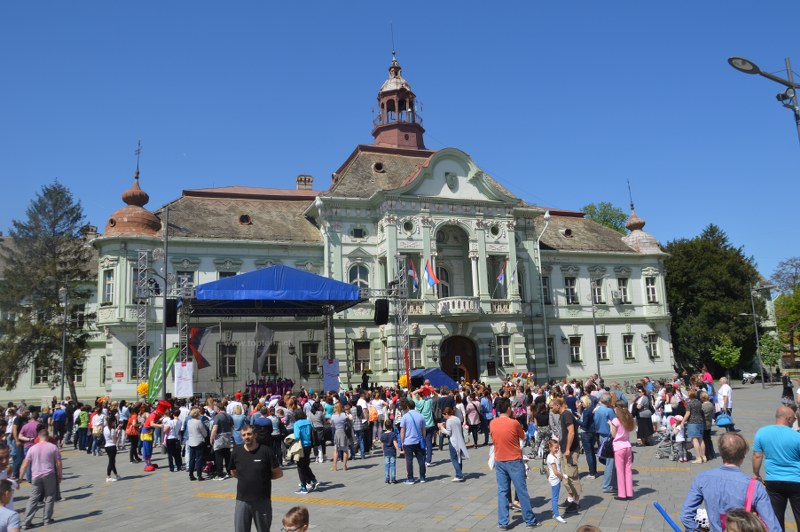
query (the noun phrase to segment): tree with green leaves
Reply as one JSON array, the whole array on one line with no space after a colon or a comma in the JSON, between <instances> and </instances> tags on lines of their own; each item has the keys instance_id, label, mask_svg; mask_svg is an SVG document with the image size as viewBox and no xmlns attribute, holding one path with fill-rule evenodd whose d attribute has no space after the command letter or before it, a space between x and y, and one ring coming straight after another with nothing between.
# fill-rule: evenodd
<instances>
[{"instance_id":1,"label":"tree with green leaves","mask_svg":"<svg viewBox=\"0 0 800 532\"><path fill-rule=\"evenodd\" d=\"M671 255L665 262L667 295L670 313L672 317L671 332L676 365L681 368L696 369L713 361L712 350L717 344L717 339L726 337L745 354L742 366L748 366L755 354L755 334L751 319L741 315L751 313L750 284L755 285L759 278L753 259L745 255L742 248L733 246L725 233L718 226L710 224L696 238L675 240L668 243L663 250ZM763 317L766 313L763 301L756 300L756 314Z\"/></svg>"},{"instance_id":2,"label":"tree with green leaves","mask_svg":"<svg viewBox=\"0 0 800 532\"><path fill-rule=\"evenodd\" d=\"M795 354L795 346L800 340L800 298L800 288L795 288L793 291L782 293L774 300L777 325L780 339L785 343L789 345L789 352Z\"/></svg>"},{"instance_id":3,"label":"tree with green leaves","mask_svg":"<svg viewBox=\"0 0 800 532\"><path fill-rule=\"evenodd\" d=\"M64 323L64 300L69 301L67 324L67 350L64 358L65 376L72 399L77 398L74 380L76 370L80 369L88 351L89 332L84 323L83 309L90 292L89 288L94 281L94 276L90 270L91 250L83 235L85 225L82 207L67 188L57 182L43 186L26 210L26 220L12 220L12 227L0 250L3 272L0 281L0 306L8 319L0 320L0 384L10 390L15 387L21 374L26 371L38 371L45 376L50 387L60 386L60 377Z\"/></svg>"},{"instance_id":4,"label":"tree with green leaves","mask_svg":"<svg viewBox=\"0 0 800 532\"><path fill-rule=\"evenodd\" d=\"M761 358L763 365L767 368L773 368L779 365L783 352L783 346L777 337L773 334L768 333L761 336L760 338L759 345Z\"/></svg>"},{"instance_id":5,"label":"tree with green leaves","mask_svg":"<svg viewBox=\"0 0 800 532\"><path fill-rule=\"evenodd\" d=\"M726 370L726 375L730 380L729 370L738 365L741 357L741 347L735 346L729 335L721 335L711 349L711 356L713 361Z\"/></svg>"},{"instance_id":6,"label":"tree with green leaves","mask_svg":"<svg viewBox=\"0 0 800 532\"><path fill-rule=\"evenodd\" d=\"M601 202L597 204L588 204L581 209L587 218L610 228L622 234L626 234L626 227L627 216L622 209L615 207L611 202Z\"/></svg>"},{"instance_id":7,"label":"tree with green leaves","mask_svg":"<svg viewBox=\"0 0 800 532\"><path fill-rule=\"evenodd\" d=\"M800 257L791 257L780 262L772 276L771 279L781 293L786 293L795 291L800 285Z\"/></svg>"}]
</instances>

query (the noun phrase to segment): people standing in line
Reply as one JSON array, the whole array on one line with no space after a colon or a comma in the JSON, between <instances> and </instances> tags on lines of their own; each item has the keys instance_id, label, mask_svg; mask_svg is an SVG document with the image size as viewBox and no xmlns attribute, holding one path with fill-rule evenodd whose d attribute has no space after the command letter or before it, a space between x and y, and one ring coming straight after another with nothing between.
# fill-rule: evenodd
<instances>
[{"instance_id":1,"label":"people standing in line","mask_svg":"<svg viewBox=\"0 0 800 532\"><path fill-rule=\"evenodd\" d=\"M271 489L272 481L282 478L283 472L271 449L258 443L255 438L255 433L252 426L246 425L242 430L243 445L234 448L231 458L231 473L237 480L237 489L234 516L234 532L250 532L253 522L259 532L270 530L272 520Z\"/></svg>"},{"instance_id":2,"label":"people standing in line","mask_svg":"<svg viewBox=\"0 0 800 532\"><path fill-rule=\"evenodd\" d=\"M579 511L582 490L579 475L578 465L579 451L579 440L576 418L567 407L562 398L556 398L551 401L550 409L559 415L561 432L559 441L562 455L562 472L565 476L565 486L567 494L565 513L570 513Z\"/></svg>"},{"instance_id":3,"label":"people standing in line","mask_svg":"<svg viewBox=\"0 0 800 532\"><path fill-rule=\"evenodd\" d=\"M38 432L38 442L31 447L26 456L21 467L21 479L29 469L32 480L31 485L32 489L28 501L23 528L31 528L33 518L37 511L40 503L44 502L44 525L54 524L53 515L54 504L58 490L58 485L62 480L62 465L60 452L57 446L48 441L48 430L43 425Z\"/></svg>"},{"instance_id":4,"label":"people standing in line","mask_svg":"<svg viewBox=\"0 0 800 532\"><path fill-rule=\"evenodd\" d=\"M306 494L316 489L318 484L317 480L310 466L311 457L313 453L313 428L310 421L306 420L305 411L299 410L295 412L295 421L293 429L293 433L296 440L300 441L302 448L301 455L297 462L297 470L300 482L299 490L294 493L298 494Z\"/></svg>"},{"instance_id":5,"label":"people standing in line","mask_svg":"<svg viewBox=\"0 0 800 532\"><path fill-rule=\"evenodd\" d=\"M697 392L693 389L688 392L687 411L684 417L683 422L686 432L686 438L690 439L694 450L696 459L691 463L700 464L706 462L705 442L703 438L703 433L705 429L705 417L703 413L702 404L697 398Z\"/></svg>"},{"instance_id":6,"label":"people standing in line","mask_svg":"<svg viewBox=\"0 0 800 532\"><path fill-rule=\"evenodd\" d=\"M560 514L558 505L561 483L565 478L561 470L561 466L560 445L558 441L552 440L547 441L548 453L546 460L548 471L548 480L551 487L551 494L552 514L554 519L558 522L564 524L567 522Z\"/></svg>"},{"instance_id":7,"label":"people standing in line","mask_svg":"<svg viewBox=\"0 0 800 532\"><path fill-rule=\"evenodd\" d=\"M37 437L39 427L38 420L38 413L32 412L28 420L19 430L19 440L23 445L23 454L22 452L23 459L34 445ZM31 482L31 473L29 469L26 481ZM25 475L20 475L18 479L22 480Z\"/></svg>"},{"instance_id":8,"label":"people standing in line","mask_svg":"<svg viewBox=\"0 0 800 532\"><path fill-rule=\"evenodd\" d=\"M189 447L189 477L191 481L203 481L204 448L208 434L208 429L200 418L200 409L196 407L190 411L190 418L187 423L188 439L187 444Z\"/></svg>"},{"instance_id":9,"label":"people standing in line","mask_svg":"<svg viewBox=\"0 0 800 532\"><path fill-rule=\"evenodd\" d=\"M107 475L106 482L114 482L120 479L116 468L117 442L120 432L118 428L116 420L114 416L108 416L103 431L104 445L106 454L108 459L107 470Z\"/></svg>"},{"instance_id":10,"label":"people standing in line","mask_svg":"<svg viewBox=\"0 0 800 532\"><path fill-rule=\"evenodd\" d=\"M598 477L595 444L594 416L590 396L584 395L578 400L580 416L578 420L580 441L585 455L589 471L587 478L594 479Z\"/></svg>"},{"instance_id":11,"label":"people standing in line","mask_svg":"<svg viewBox=\"0 0 800 532\"><path fill-rule=\"evenodd\" d=\"M384 460L384 471L385 483L390 484L396 484L396 461L399 448L397 441L397 435L393 429L393 424L392 420L387 418L384 423L384 431L380 437L382 445Z\"/></svg>"},{"instance_id":12,"label":"people standing in line","mask_svg":"<svg viewBox=\"0 0 800 532\"><path fill-rule=\"evenodd\" d=\"M426 483L426 472L425 451L422 446L426 440L426 421L416 410L416 404L413 400L407 402L408 411L403 416L400 425L400 439L403 443L403 449L405 456L407 474L407 478L404 484L414 484L415 480L413 470L413 463L415 456L417 460L420 474L419 482Z\"/></svg>"},{"instance_id":13,"label":"people standing in line","mask_svg":"<svg viewBox=\"0 0 800 532\"><path fill-rule=\"evenodd\" d=\"M714 410L715 410L714 404L710 400L710 395L704 390L700 395L701 405L704 421L704 427L703 438L706 461L713 459L715 456L715 452L711 435L713 423Z\"/></svg>"},{"instance_id":14,"label":"people standing in line","mask_svg":"<svg viewBox=\"0 0 800 532\"><path fill-rule=\"evenodd\" d=\"M751 478L739 469L748 451L748 444L739 433L724 433L718 440L718 449L723 462L721 467L701 472L695 478L684 501L681 511L681 520L686 530L694 530L696 526L695 517L697 508L704 503L706 509L711 532L722 532L721 517L728 509L744 507ZM781 530L780 526L765 488L760 482L754 482L753 508L765 522L770 532L776 532Z\"/></svg>"},{"instance_id":15,"label":"people standing in line","mask_svg":"<svg viewBox=\"0 0 800 532\"><path fill-rule=\"evenodd\" d=\"M720 386L717 392L717 415L723 412L732 416L733 405L732 398L732 387L728 384L728 380L725 376L720 379ZM727 432L735 432L734 424L732 423L725 427Z\"/></svg>"},{"instance_id":16,"label":"people standing in line","mask_svg":"<svg viewBox=\"0 0 800 532\"><path fill-rule=\"evenodd\" d=\"M781 528L785 530L784 518L787 502L790 504L796 523L800 523L800 434L791 428L797 418L795 411L786 406L779 406L775 414L775 424L763 427L758 430L754 438L752 461L753 474L763 482ZM765 478L761 478L761 467L763 463L766 469Z\"/></svg>"},{"instance_id":17,"label":"people standing in line","mask_svg":"<svg viewBox=\"0 0 800 532\"><path fill-rule=\"evenodd\" d=\"M639 440L639 445L643 447L648 445L648 440L653 434L652 414L653 410L652 403L643 386L639 384L636 389L637 395L633 408L633 414L635 418L637 437Z\"/></svg>"},{"instance_id":18,"label":"people standing in line","mask_svg":"<svg viewBox=\"0 0 800 532\"><path fill-rule=\"evenodd\" d=\"M63 405L58 403L52 415L53 430L53 434L57 441L57 445L61 448L63 447L63 441L66 433L67 419L67 414Z\"/></svg>"},{"instance_id":19,"label":"people standing in line","mask_svg":"<svg viewBox=\"0 0 800 532\"><path fill-rule=\"evenodd\" d=\"M469 459L467 448L463 433L462 424L460 420L455 414L452 408L448 406L442 410L443 416L445 421L438 424L438 427L441 433L448 437L450 457L451 463L454 469L455 475L452 481L457 482L463 482L465 479L462 468L462 463L463 459Z\"/></svg>"},{"instance_id":20,"label":"people standing in line","mask_svg":"<svg viewBox=\"0 0 800 532\"><path fill-rule=\"evenodd\" d=\"M623 500L633 498L632 467L633 458L630 440L630 433L635 427L634 419L622 401L618 401L615 408L615 419L608 421L611 434L613 439L614 459L617 481L617 498Z\"/></svg>"},{"instance_id":21,"label":"people standing in line","mask_svg":"<svg viewBox=\"0 0 800 532\"><path fill-rule=\"evenodd\" d=\"M497 403L498 416L490 422L489 428L494 448L495 469L498 493L498 526L500 530L507 530L509 526L509 495L510 487L512 483L519 499L522 514L528 528L540 527L541 523L537 521L532 508L525 478L525 466L523 460L520 440L524 440L525 435L521 425L514 419L510 401L507 397L500 397Z\"/></svg>"},{"instance_id":22,"label":"people standing in line","mask_svg":"<svg viewBox=\"0 0 800 532\"><path fill-rule=\"evenodd\" d=\"M597 435L600 440L611 437L611 428L607 423L617 417L611 405L611 394L607 392L600 393L600 402L594 410L594 429ZM605 462L605 469L603 472L603 493L613 493L617 474L613 458L604 458Z\"/></svg>"}]
</instances>

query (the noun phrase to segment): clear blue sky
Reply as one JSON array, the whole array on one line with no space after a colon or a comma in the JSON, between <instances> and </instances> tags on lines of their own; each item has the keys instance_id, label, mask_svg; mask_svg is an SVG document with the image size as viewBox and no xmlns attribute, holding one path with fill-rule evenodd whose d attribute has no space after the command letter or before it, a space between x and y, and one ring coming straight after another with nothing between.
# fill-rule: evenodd
<instances>
[{"instance_id":1,"label":"clear blue sky","mask_svg":"<svg viewBox=\"0 0 800 532\"><path fill-rule=\"evenodd\" d=\"M774 96L782 87L766 79L737 72L725 62L730 55L746 56L765 70L784 75L784 56L792 56L800 72L800 2L680 2L607 1L467 2L225 2L144 0L137 2L48 2L9 1L0 3L0 184L0 230L26 215L24 210L41 186L58 178L81 200L89 222L103 229L108 215L123 205L119 195L133 182L135 144L142 139L142 187L150 194L152 210L180 195L182 189L234 185L293 188L296 174L313 174L316 188L327 188L331 175L358 143L371 143L371 112L390 61L392 21L398 59L423 108L428 148L459 147L513 192L535 204L575 210L590 202L609 201L628 211L627 179L631 180L637 212L660 242L698 235L709 222L719 225L769 276L781 259L800 254L796 219L800 146L790 111L779 106Z\"/></svg>"}]
</instances>

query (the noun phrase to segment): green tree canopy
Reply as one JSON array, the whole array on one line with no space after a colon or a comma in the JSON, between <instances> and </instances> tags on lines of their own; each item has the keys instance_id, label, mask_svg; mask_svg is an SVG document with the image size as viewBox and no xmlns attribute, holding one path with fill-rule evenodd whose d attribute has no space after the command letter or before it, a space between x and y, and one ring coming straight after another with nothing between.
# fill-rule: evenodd
<instances>
[{"instance_id":1,"label":"green tree canopy","mask_svg":"<svg viewBox=\"0 0 800 532\"><path fill-rule=\"evenodd\" d=\"M626 234L626 226L627 216L622 209L615 207L611 202L601 202L597 204L588 204L581 209L587 218L609 227L622 234Z\"/></svg>"},{"instance_id":2,"label":"green tree canopy","mask_svg":"<svg viewBox=\"0 0 800 532\"><path fill-rule=\"evenodd\" d=\"M739 364L741 356L741 347L735 346L729 335L722 335L712 347L711 350L711 356L714 362L726 369L726 375L730 369Z\"/></svg>"},{"instance_id":3,"label":"green tree canopy","mask_svg":"<svg viewBox=\"0 0 800 532\"><path fill-rule=\"evenodd\" d=\"M755 335L751 318L743 317L742 313L751 313L750 284L755 284L759 277L752 259L744 255L742 248L736 248L730 243L726 234L716 225L710 224L695 238L670 241L664 250L671 255L665 262L666 271L666 287L670 312L672 317L671 331L676 363L679 367L696 368L712 360L712 350L717 344L717 339L726 337L745 354L744 366L749 364L755 354ZM756 314L765 315L763 302L756 300Z\"/></svg>"},{"instance_id":4,"label":"green tree canopy","mask_svg":"<svg viewBox=\"0 0 800 532\"><path fill-rule=\"evenodd\" d=\"M82 363L88 350L88 335L82 320L74 319L76 310L81 312L89 291L81 288L88 282L94 282L88 266L90 262L90 249L82 234L84 217L81 205L73 199L71 192L62 184L55 182L44 186L27 208L25 220L13 220L9 239L5 240L0 251L3 268L3 277L0 283L0 307L15 319L0 320L0 385L12 390L22 372L36 368L48 372L48 384L53 387L60 383L60 376L64 307L60 289L66 287L70 306L67 324L68 335L65 373L72 397L76 397L74 382L75 367Z\"/></svg>"},{"instance_id":5,"label":"green tree canopy","mask_svg":"<svg viewBox=\"0 0 800 532\"><path fill-rule=\"evenodd\" d=\"M790 352L794 353L795 346L800 339L798 333L800 330L800 288L795 288L793 291L780 294L775 300L775 311L780 340L789 346Z\"/></svg>"},{"instance_id":6,"label":"green tree canopy","mask_svg":"<svg viewBox=\"0 0 800 532\"><path fill-rule=\"evenodd\" d=\"M773 334L763 334L760 339L760 348L761 358L764 366L768 368L773 368L779 365L783 352L783 346L777 337Z\"/></svg>"}]
</instances>

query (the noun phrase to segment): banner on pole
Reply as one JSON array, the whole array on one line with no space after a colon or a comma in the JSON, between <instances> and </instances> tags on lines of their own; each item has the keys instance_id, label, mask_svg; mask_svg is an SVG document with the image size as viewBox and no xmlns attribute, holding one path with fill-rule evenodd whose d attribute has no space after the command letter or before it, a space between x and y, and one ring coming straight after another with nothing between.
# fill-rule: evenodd
<instances>
[{"instance_id":1,"label":"banner on pole","mask_svg":"<svg viewBox=\"0 0 800 532\"><path fill-rule=\"evenodd\" d=\"M339 391L340 387L339 374L339 364L338 359L334 358L332 359L326 359L322 362L323 378L323 387L324 391Z\"/></svg>"},{"instance_id":2,"label":"banner on pole","mask_svg":"<svg viewBox=\"0 0 800 532\"><path fill-rule=\"evenodd\" d=\"M174 397L178 398L185 397L193 397L193 370L194 364L191 362L175 362L174 365L175 386L174 393Z\"/></svg>"}]
</instances>

